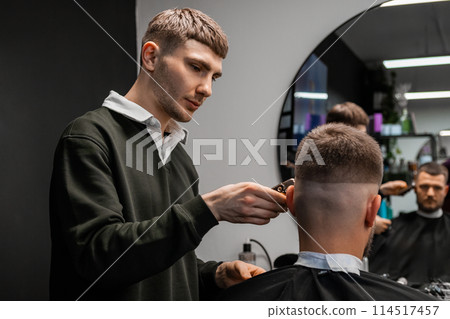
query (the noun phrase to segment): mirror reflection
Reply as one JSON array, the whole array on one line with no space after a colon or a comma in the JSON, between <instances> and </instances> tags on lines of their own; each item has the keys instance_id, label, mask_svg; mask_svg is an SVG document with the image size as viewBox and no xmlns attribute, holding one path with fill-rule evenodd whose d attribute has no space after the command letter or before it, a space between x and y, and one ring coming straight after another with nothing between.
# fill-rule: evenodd
<instances>
[{"instance_id":1,"label":"mirror reflection","mask_svg":"<svg viewBox=\"0 0 450 319\"><path fill-rule=\"evenodd\" d=\"M380 189L380 195L385 196L377 213L374 230L375 236L366 269L403 284L437 296L441 299L450 300L450 293L441 293L450 289L450 273L447 266L450 261L450 253L447 248L450 237L450 199L448 195L448 169L450 165L450 1L443 1L434 3L399 6L378 7L355 17L341 26L320 43L298 71L285 101L280 118L278 137L282 139L295 139L299 141L314 128L327 122L338 112L352 114L347 117L359 119L357 123L344 121L338 115L333 122L341 122L366 131L377 140L383 153L384 179ZM287 164L280 167L283 180L294 176L296 146L292 146L287 156ZM401 191L396 191L393 183L405 181ZM432 65L423 65L435 57L440 59Z\"/></svg>"},{"instance_id":2,"label":"mirror reflection","mask_svg":"<svg viewBox=\"0 0 450 319\"><path fill-rule=\"evenodd\" d=\"M294 83L285 100L279 124L279 138L301 140L312 128L325 123L327 112L336 104L350 101L362 107L371 116L372 121L368 128L369 133L379 138L389 165L393 167L393 174L407 166L408 162L422 163L433 160L444 161L450 154L448 136L438 134L449 127L450 111L449 98L417 99L411 93L448 91L450 87L450 64L442 65L388 69L382 61L423 57L440 57L450 55L450 2L444 1L434 3L373 8L363 15L358 15L338 28L322 41L300 68L294 79ZM294 145L288 155L288 165L280 167L283 180L293 176ZM373 114L382 113L383 129L374 127Z\"/></svg>"}]
</instances>

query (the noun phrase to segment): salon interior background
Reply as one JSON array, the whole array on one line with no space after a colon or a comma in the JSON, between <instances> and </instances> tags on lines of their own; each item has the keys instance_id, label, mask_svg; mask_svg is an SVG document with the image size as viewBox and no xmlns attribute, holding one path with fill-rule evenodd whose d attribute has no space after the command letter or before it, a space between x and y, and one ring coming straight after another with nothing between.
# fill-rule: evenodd
<instances>
[{"instance_id":1,"label":"salon interior background","mask_svg":"<svg viewBox=\"0 0 450 319\"><path fill-rule=\"evenodd\" d=\"M2 173L0 185L0 203L4 218L0 226L0 300L46 300L48 296L48 282L50 251L50 238L48 220L48 192L54 147L63 128L73 118L99 106L111 88L124 95L135 80L136 65L73 1L47 1L40 2L3 4L0 12L2 49L0 53L0 93L2 97L0 124L1 146L0 166ZM283 93L289 85L301 65L317 45L331 32L348 19L368 8L375 1L347 0L335 1L331 0L283 1L281 5L272 1L245 0L217 1L196 0L182 1L78 1L131 56L137 56L139 43L148 20L159 11L174 7L194 7L210 15L219 22L229 37L231 48L223 66L225 75L215 85L213 95L195 116L197 123L187 124L191 138L248 138L253 141L263 138L276 138L279 117L284 99ZM283 216L262 227L222 223L207 234L197 251L200 258L220 260L236 259L245 238L250 237L262 241L273 259L279 255L298 251L296 228L289 216ZM229 183L254 180L265 185L274 185L280 181L276 148L265 148L261 153L268 165L262 167L253 161L247 166L229 166L227 161L202 162L198 168L201 193ZM429 122L442 117L442 109L437 115L431 108L426 114ZM268 266L259 249L254 247L262 267ZM262 117L258 118L271 104L272 106Z\"/></svg>"}]
</instances>

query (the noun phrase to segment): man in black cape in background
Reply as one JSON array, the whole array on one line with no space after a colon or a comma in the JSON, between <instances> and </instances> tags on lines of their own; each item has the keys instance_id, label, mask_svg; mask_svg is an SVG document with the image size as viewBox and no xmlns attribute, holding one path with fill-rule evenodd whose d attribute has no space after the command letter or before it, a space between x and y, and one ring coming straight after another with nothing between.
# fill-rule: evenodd
<instances>
[{"instance_id":1,"label":"man in black cape in background","mask_svg":"<svg viewBox=\"0 0 450 319\"><path fill-rule=\"evenodd\" d=\"M286 200L291 213L296 216L299 227L300 251L296 264L265 273L228 289L221 295L224 300L387 300L434 300L433 298L409 287L404 286L380 276L362 271L362 259L373 235L374 223L381 199L378 193L383 171L382 157L378 144L367 134L349 126L334 123L321 126L310 132L300 143L296 157L295 186L288 187Z\"/></svg>"},{"instance_id":2,"label":"man in black cape in background","mask_svg":"<svg viewBox=\"0 0 450 319\"><path fill-rule=\"evenodd\" d=\"M432 282L443 281L450 282L450 214L441 210L448 190L447 180L449 171L443 166L431 161L419 167L415 188L417 199L418 211L404 214L392 220L392 229L375 238L372 252L369 263L370 271L380 274L385 274L395 280L401 277L403 282L407 281L408 285L415 287L420 287Z\"/></svg>"}]
</instances>

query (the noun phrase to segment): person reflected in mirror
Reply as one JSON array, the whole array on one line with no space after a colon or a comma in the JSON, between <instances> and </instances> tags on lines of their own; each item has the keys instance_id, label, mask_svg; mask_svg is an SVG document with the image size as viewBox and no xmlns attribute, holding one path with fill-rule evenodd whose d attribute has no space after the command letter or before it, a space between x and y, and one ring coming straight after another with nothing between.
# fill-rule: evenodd
<instances>
[{"instance_id":1,"label":"person reflected in mirror","mask_svg":"<svg viewBox=\"0 0 450 319\"><path fill-rule=\"evenodd\" d=\"M381 197L378 193L383 173L383 160L379 146L373 138L361 131L343 124L333 123L320 126L311 131L300 143L296 157L295 184L287 189L287 204L298 225L299 243L300 250L297 262L293 265L270 271L228 289L220 295L222 300L324 300L328 301L351 300L434 300L433 298L411 288L362 270L363 265L362 258L369 250L374 230L375 218L381 202ZM323 159L323 163L303 157L301 150L305 143L314 144Z\"/></svg>"},{"instance_id":2,"label":"person reflected in mirror","mask_svg":"<svg viewBox=\"0 0 450 319\"><path fill-rule=\"evenodd\" d=\"M334 105L332 109L327 114L326 123L342 123L353 127L363 132L367 132L367 127L369 123L369 118L366 112L357 104L350 102L345 102L343 103ZM379 191L381 196L400 195L408 188L407 182L400 180L396 180L387 182L381 185ZM391 224L391 220L381 217L377 215L376 220L375 234L380 234L388 229Z\"/></svg>"},{"instance_id":3,"label":"person reflected in mirror","mask_svg":"<svg viewBox=\"0 0 450 319\"><path fill-rule=\"evenodd\" d=\"M407 280L408 284L415 287L438 280L450 281L450 252L448 248L450 241L450 213L443 211L442 207L449 188L447 184L448 176L448 169L435 162L430 162L419 167L414 190L418 207L417 211L409 213L403 213L393 219L391 229L375 238L372 252L369 259L369 271L379 274L386 274L391 278L395 280L402 277Z\"/></svg>"}]
</instances>

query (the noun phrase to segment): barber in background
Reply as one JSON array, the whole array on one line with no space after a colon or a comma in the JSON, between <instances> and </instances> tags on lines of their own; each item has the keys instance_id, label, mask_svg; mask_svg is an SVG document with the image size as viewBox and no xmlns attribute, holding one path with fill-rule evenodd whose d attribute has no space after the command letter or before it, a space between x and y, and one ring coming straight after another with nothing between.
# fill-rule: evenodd
<instances>
[{"instance_id":1,"label":"barber in background","mask_svg":"<svg viewBox=\"0 0 450 319\"><path fill-rule=\"evenodd\" d=\"M367 132L367 127L369 123L369 118L366 112L361 107L354 103L350 102L346 102L341 104L337 104L327 113L326 123L342 123L354 127L360 131ZM382 196L398 195L404 192L408 186L406 182L399 180L394 181L390 181L380 185L380 192ZM390 220L381 217L377 215L376 221L375 234L380 234L388 229L391 224Z\"/></svg>"},{"instance_id":2,"label":"barber in background","mask_svg":"<svg viewBox=\"0 0 450 319\"><path fill-rule=\"evenodd\" d=\"M137 80L124 97L112 91L101 107L74 120L65 130L58 144L55 154L50 197L50 208L52 251L50 283L50 298L62 300L195 300L209 298L221 288L225 288L263 272L261 268L239 261L219 263L199 261L194 251L206 233L220 221L236 223L267 224L285 205L285 196L269 188L252 183L229 185L203 195L198 194L198 176L191 160L181 145L187 138L186 130L177 123L190 121L194 113L212 93L212 83L222 75L222 61L226 56L228 48L227 38L217 23L202 12L192 9L165 10L153 18L142 41L141 59L142 65ZM141 161L153 166L153 175L128 166L127 143L138 136L154 153L143 152Z\"/></svg>"},{"instance_id":3,"label":"barber in background","mask_svg":"<svg viewBox=\"0 0 450 319\"><path fill-rule=\"evenodd\" d=\"M414 212L403 214L392 220L392 226L390 230L376 237L373 246L373 250L369 260L370 271L380 274L387 274L391 278L395 280L401 277L405 278L409 285L417 287L437 280L450 281L450 214L442 210L444 199L448 191L448 171L445 167L434 162L430 162L419 167L415 188L418 210Z\"/></svg>"}]
</instances>

